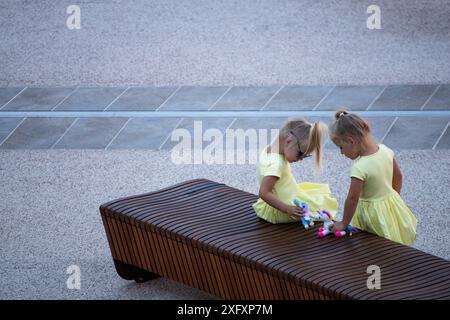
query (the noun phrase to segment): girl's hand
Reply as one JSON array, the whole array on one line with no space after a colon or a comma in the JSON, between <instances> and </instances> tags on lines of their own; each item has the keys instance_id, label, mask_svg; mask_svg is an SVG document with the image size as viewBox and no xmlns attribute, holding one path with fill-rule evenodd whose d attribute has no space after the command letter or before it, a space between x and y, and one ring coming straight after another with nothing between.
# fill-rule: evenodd
<instances>
[{"instance_id":1,"label":"girl's hand","mask_svg":"<svg viewBox=\"0 0 450 320\"><path fill-rule=\"evenodd\" d=\"M303 208L295 205L288 205L285 212L289 215L297 219L298 221L303 216L305 212Z\"/></svg>"},{"instance_id":2,"label":"girl's hand","mask_svg":"<svg viewBox=\"0 0 450 320\"><path fill-rule=\"evenodd\" d=\"M345 231L345 230L347 227L347 225L341 221L337 221L339 222L336 222L332 225L329 228L330 231L334 232L341 231Z\"/></svg>"}]
</instances>

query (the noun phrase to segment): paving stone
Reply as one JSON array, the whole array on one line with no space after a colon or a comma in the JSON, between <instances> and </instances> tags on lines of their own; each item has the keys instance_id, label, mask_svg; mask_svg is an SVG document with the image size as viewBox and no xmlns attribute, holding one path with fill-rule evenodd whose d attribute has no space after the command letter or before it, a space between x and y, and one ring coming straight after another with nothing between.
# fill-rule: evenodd
<instances>
[{"instance_id":1,"label":"paving stone","mask_svg":"<svg viewBox=\"0 0 450 320\"><path fill-rule=\"evenodd\" d=\"M211 110L223 110L227 111L234 110L238 111L251 110L260 110L274 95L280 88L276 86L269 87L232 87L217 103Z\"/></svg>"},{"instance_id":2,"label":"paving stone","mask_svg":"<svg viewBox=\"0 0 450 320\"><path fill-rule=\"evenodd\" d=\"M382 91L384 87L382 86L339 86L334 88L331 92L318 106L316 110L331 110L346 109L351 111L358 110L366 110L368 107L374 100Z\"/></svg>"},{"instance_id":3,"label":"paving stone","mask_svg":"<svg viewBox=\"0 0 450 320\"><path fill-rule=\"evenodd\" d=\"M423 110L450 110L450 84L445 84L447 85L441 85L434 95L430 99L425 106Z\"/></svg>"},{"instance_id":4,"label":"paving stone","mask_svg":"<svg viewBox=\"0 0 450 320\"><path fill-rule=\"evenodd\" d=\"M23 90L23 87L9 87L5 88L0 88L0 110L4 107L6 103L7 103L12 99L22 90Z\"/></svg>"},{"instance_id":5,"label":"paving stone","mask_svg":"<svg viewBox=\"0 0 450 320\"><path fill-rule=\"evenodd\" d=\"M138 87L136 88L130 88L111 105L107 109L107 111L116 111L120 110L133 111L153 111L157 109L163 102L167 100L170 96L178 88L174 87Z\"/></svg>"},{"instance_id":6,"label":"paving stone","mask_svg":"<svg viewBox=\"0 0 450 320\"><path fill-rule=\"evenodd\" d=\"M383 143L392 148L399 149L431 149L441 134L449 120L448 118L429 117L425 118L405 117L397 120L391 129L383 142Z\"/></svg>"},{"instance_id":7,"label":"paving stone","mask_svg":"<svg viewBox=\"0 0 450 320\"><path fill-rule=\"evenodd\" d=\"M119 131L129 118L78 118L77 120L53 148L56 149L104 149Z\"/></svg>"},{"instance_id":8,"label":"paving stone","mask_svg":"<svg viewBox=\"0 0 450 320\"><path fill-rule=\"evenodd\" d=\"M312 110L330 90L333 87L327 86L285 86L271 101L263 110L283 111Z\"/></svg>"},{"instance_id":9,"label":"paving stone","mask_svg":"<svg viewBox=\"0 0 450 320\"><path fill-rule=\"evenodd\" d=\"M102 111L120 95L126 88L108 87L82 87L84 88L79 88L75 91L65 100L55 108L55 111Z\"/></svg>"},{"instance_id":10,"label":"paving stone","mask_svg":"<svg viewBox=\"0 0 450 320\"><path fill-rule=\"evenodd\" d=\"M380 110L419 110L433 93L436 87L435 85L393 85L387 87L378 99L373 104L370 109L371 111Z\"/></svg>"},{"instance_id":11,"label":"paving stone","mask_svg":"<svg viewBox=\"0 0 450 320\"><path fill-rule=\"evenodd\" d=\"M60 138L75 119L73 118L27 118L14 132L0 147L2 149L48 149Z\"/></svg>"},{"instance_id":12,"label":"paving stone","mask_svg":"<svg viewBox=\"0 0 450 320\"><path fill-rule=\"evenodd\" d=\"M5 140L8 135L12 132L23 119L24 118L0 118L0 144Z\"/></svg>"},{"instance_id":13,"label":"paving stone","mask_svg":"<svg viewBox=\"0 0 450 320\"><path fill-rule=\"evenodd\" d=\"M52 110L55 106L66 98L69 94L73 92L74 88L27 88L3 108L2 107L2 111L48 111Z\"/></svg>"},{"instance_id":14,"label":"paving stone","mask_svg":"<svg viewBox=\"0 0 450 320\"><path fill-rule=\"evenodd\" d=\"M163 144L180 121L182 118L133 118L124 128L117 137L113 140L108 149L159 149Z\"/></svg>"},{"instance_id":15,"label":"paving stone","mask_svg":"<svg viewBox=\"0 0 450 320\"><path fill-rule=\"evenodd\" d=\"M187 86L179 89L158 111L177 111L190 110L188 111L201 110L206 111L215 103L228 88L226 87L205 87Z\"/></svg>"}]
</instances>

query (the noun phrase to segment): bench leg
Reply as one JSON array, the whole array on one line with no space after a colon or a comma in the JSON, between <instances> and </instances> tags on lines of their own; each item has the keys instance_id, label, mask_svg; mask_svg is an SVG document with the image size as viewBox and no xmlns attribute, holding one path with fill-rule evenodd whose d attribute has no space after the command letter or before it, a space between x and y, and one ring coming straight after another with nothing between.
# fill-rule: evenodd
<instances>
[{"instance_id":1,"label":"bench leg","mask_svg":"<svg viewBox=\"0 0 450 320\"><path fill-rule=\"evenodd\" d=\"M133 280L137 283L141 283L160 277L159 275L139 268L126 263L122 262L118 260L114 259L114 262L116 270L119 276L124 279L129 280Z\"/></svg>"}]
</instances>

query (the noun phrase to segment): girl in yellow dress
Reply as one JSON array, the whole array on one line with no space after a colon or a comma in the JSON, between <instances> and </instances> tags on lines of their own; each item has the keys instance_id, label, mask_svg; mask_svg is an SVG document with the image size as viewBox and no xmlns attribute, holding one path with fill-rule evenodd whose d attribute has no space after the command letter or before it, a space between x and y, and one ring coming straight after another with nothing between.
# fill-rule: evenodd
<instances>
[{"instance_id":1,"label":"girl in yellow dress","mask_svg":"<svg viewBox=\"0 0 450 320\"><path fill-rule=\"evenodd\" d=\"M337 231L344 230L351 221L353 226L406 245L412 244L416 237L416 219L410 210L399 195L402 187L402 175L398 164L391 149L382 144L376 144L371 135L368 123L363 119L356 115L340 109L335 115L335 120L330 129L332 141L340 148L342 154L350 159L355 160L351 169L351 183L347 198L345 202L343 221L335 223L330 230Z\"/></svg>"},{"instance_id":2,"label":"girl in yellow dress","mask_svg":"<svg viewBox=\"0 0 450 320\"><path fill-rule=\"evenodd\" d=\"M297 183L291 171L290 163L302 160L315 152L316 156L316 165L320 167L320 162L323 138L327 128L323 123L319 122L313 125L302 119L288 121L284 126L276 139L261 152L257 166L257 174L260 185L259 198L252 206L259 217L271 223L286 223L299 221L303 213L303 209L291 203L294 197L308 203L311 212L326 209L332 213L336 212L338 205L337 201L333 198L327 184L307 183Z\"/></svg>"}]
</instances>

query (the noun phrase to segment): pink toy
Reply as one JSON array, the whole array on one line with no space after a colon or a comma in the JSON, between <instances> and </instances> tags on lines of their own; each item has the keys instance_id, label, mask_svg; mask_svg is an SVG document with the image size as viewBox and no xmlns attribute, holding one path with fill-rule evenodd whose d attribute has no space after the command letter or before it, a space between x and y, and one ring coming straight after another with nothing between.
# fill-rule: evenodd
<instances>
[{"instance_id":1,"label":"pink toy","mask_svg":"<svg viewBox=\"0 0 450 320\"><path fill-rule=\"evenodd\" d=\"M325 237L327 235L331 233L331 232L329 229L329 228L333 223L333 221L327 221L329 222L325 222L323 227L319 228L319 230L318 234L319 238ZM347 234L349 234L349 236L352 236L353 233L357 232L357 229L350 225L348 225L346 229L346 231L338 231L334 232L334 235L337 237L342 237L346 235Z\"/></svg>"}]
</instances>

